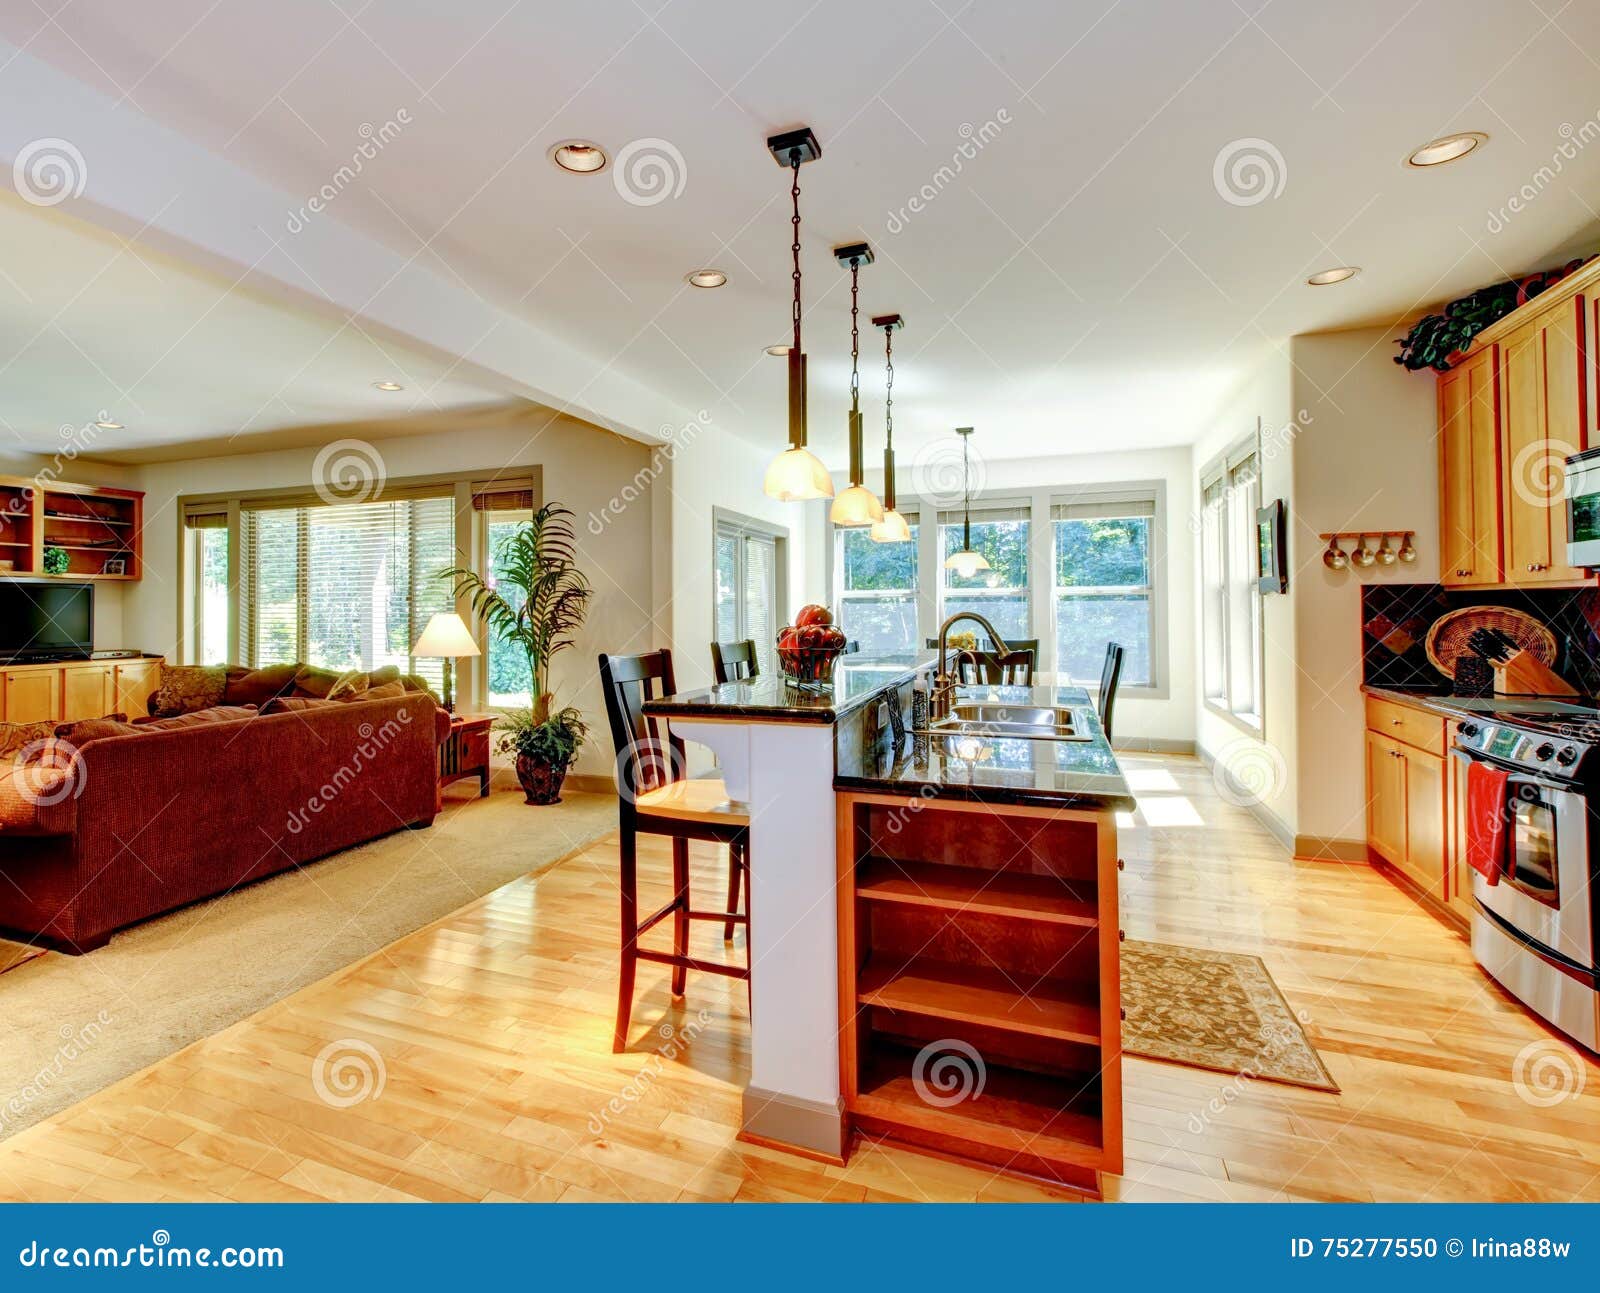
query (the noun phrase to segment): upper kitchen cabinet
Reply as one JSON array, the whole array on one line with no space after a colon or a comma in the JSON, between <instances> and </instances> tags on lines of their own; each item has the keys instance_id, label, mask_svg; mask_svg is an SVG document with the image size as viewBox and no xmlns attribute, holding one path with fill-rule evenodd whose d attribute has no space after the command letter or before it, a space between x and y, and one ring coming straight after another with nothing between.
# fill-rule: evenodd
<instances>
[{"instance_id":1,"label":"upper kitchen cabinet","mask_svg":"<svg viewBox=\"0 0 1600 1293\"><path fill-rule=\"evenodd\" d=\"M1496 391L1498 348L1492 344L1475 351L1455 368L1440 376L1438 387L1441 484L1441 577L1446 587L1501 583L1504 576L1502 555L1499 405Z\"/></svg>"},{"instance_id":2,"label":"upper kitchen cabinet","mask_svg":"<svg viewBox=\"0 0 1600 1293\"><path fill-rule=\"evenodd\" d=\"M1585 298L1578 294L1541 311L1506 334L1499 343L1503 491L1506 580L1518 584L1580 581L1585 573L1565 562L1564 458L1587 446L1585 386Z\"/></svg>"}]
</instances>

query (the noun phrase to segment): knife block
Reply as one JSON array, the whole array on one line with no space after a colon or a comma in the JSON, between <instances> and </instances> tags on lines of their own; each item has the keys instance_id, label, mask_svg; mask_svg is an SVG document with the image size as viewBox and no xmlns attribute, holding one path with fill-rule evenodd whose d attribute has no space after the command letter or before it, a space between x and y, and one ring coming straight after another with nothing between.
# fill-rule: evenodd
<instances>
[{"instance_id":1,"label":"knife block","mask_svg":"<svg viewBox=\"0 0 1600 1293\"><path fill-rule=\"evenodd\" d=\"M1495 664L1495 691L1497 695L1575 696L1579 693L1536 657L1524 650L1519 652L1503 664Z\"/></svg>"}]
</instances>

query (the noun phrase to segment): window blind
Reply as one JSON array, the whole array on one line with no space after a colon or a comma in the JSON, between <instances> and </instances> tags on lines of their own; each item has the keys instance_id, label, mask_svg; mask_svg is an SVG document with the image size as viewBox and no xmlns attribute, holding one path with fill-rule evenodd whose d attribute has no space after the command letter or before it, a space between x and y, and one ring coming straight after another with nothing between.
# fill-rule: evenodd
<instances>
[{"instance_id":1,"label":"window blind","mask_svg":"<svg viewBox=\"0 0 1600 1293\"><path fill-rule=\"evenodd\" d=\"M452 589L438 574L454 564L454 494L436 491L429 495L356 504L291 507L244 504L240 514L240 644L246 663L254 667L297 660L324 668L369 670L392 664L438 684L442 679L442 660L412 657L409 650L432 614L455 609Z\"/></svg>"},{"instance_id":2,"label":"window blind","mask_svg":"<svg viewBox=\"0 0 1600 1293\"><path fill-rule=\"evenodd\" d=\"M1154 498L1150 496L1104 496L1072 502L1057 502L1052 505L1052 520L1110 519L1146 517L1154 518L1155 513Z\"/></svg>"}]
</instances>

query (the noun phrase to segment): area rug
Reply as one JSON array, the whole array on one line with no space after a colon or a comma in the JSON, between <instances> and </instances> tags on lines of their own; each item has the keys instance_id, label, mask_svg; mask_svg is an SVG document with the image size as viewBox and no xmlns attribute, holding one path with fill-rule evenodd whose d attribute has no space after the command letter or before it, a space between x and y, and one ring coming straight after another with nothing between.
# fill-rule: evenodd
<instances>
[{"instance_id":1,"label":"area rug","mask_svg":"<svg viewBox=\"0 0 1600 1293\"><path fill-rule=\"evenodd\" d=\"M476 781L447 788L444 810L429 830L402 831L115 934L107 946L81 957L50 952L0 975L0 1140L351 963L516 878L543 870L617 827L617 797L568 792L559 806L528 807L516 786L501 781L488 798L478 799Z\"/></svg>"},{"instance_id":2,"label":"area rug","mask_svg":"<svg viewBox=\"0 0 1600 1293\"><path fill-rule=\"evenodd\" d=\"M1333 1092L1339 1090L1260 958L1255 956L1128 940L1122 947L1123 1053Z\"/></svg>"},{"instance_id":3,"label":"area rug","mask_svg":"<svg viewBox=\"0 0 1600 1293\"><path fill-rule=\"evenodd\" d=\"M44 954L42 949L27 945L0 939L0 973L16 968L26 962Z\"/></svg>"}]
</instances>

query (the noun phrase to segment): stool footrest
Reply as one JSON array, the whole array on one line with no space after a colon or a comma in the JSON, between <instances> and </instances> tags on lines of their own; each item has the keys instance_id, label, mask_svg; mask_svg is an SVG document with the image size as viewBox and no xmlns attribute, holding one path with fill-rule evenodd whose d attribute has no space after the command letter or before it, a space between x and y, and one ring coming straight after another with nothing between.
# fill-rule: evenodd
<instances>
[{"instance_id":1,"label":"stool footrest","mask_svg":"<svg viewBox=\"0 0 1600 1293\"><path fill-rule=\"evenodd\" d=\"M645 949L638 949L636 955L638 959L676 967L681 967L698 972L718 974L737 979L749 979L749 971L746 967L733 966L686 956L681 957L671 953L661 952Z\"/></svg>"},{"instance_id":2,"label":"stool footrest","mask_svg":"<svg viewBox=\"0 0 1600 1293\"><path fill-rule=\"evenodd\" d=\"M712 921L727 923L748 924L748 916L740 913L706 912L690 910L687 914L689 920ZM635 937L643 935L664 919L680 910L675 899L658 910L637 925L635 932Z\"/></svg>"}]
</instances>

